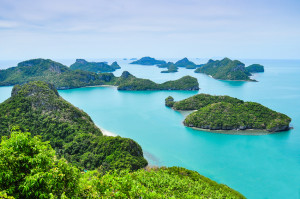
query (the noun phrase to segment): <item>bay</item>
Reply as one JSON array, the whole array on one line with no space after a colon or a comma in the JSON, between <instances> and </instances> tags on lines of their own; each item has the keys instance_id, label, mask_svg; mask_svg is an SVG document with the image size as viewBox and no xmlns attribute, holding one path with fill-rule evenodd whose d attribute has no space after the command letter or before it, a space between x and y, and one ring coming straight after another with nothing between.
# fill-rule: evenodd
<instances>
[{"instance_id":1,"label":"bay","mask_svg":"<svg viewBox=\"0 0 300 199\"><path fill-rule=\"evenodd\" d=\"M120 136L134 139L141 145L150 164L161 166L182 166L196 171L216 181L227 185L239 191L248 198L299 198L300 190L300 77L300 60L242 60L245 64L259 63L265 66L265 73L256 74L253 78L259 82L237 82L216 80L202 74L197 74L190 70L180 68L178 73L161 74L161 69L154 66L129 65L126 60L117 60L122 68L114 73L118 77L123 70L127 70L137 77L147 78L157 82L177 79L185 75L190 75L198 78L201 90L197 91L119 91L113 87L92 87L58 91L61 96L89 114L97 125ZM257 136L245 135L227 135L195 130L183 126L184 114L164 106L164 99L170 95L177 100L183 99L198 93L203 93L233 96L248 101L258 102L270 108L288 115L293 119L291 125L295 128L289 131L273 134ZM8 98L12 87L0 87L0 103ZM198 63L204 63L207 59L192 59ZM73 60L57 60L69 65ZM115 61L106 59L88 61ZM174 61L172 58L167 61Z\"/></svg>"}]
</instances>

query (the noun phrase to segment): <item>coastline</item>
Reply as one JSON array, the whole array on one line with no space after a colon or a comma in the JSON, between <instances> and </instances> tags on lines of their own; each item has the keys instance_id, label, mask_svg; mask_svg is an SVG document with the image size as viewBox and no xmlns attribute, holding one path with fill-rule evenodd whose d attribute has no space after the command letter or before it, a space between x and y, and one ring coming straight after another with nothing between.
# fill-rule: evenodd
<instances>
[{"instance_id":1,"label":"coastline","mask_svg":"<svg viewBox=\"0 0 300 199\"><path fill-rule=\"evenodd\" d=\"M93 86L84 86L87 87L116 87L117 88L119 86L107 85L95 85Z\"/></svg>"},{"instance_id":2,"label":"coastline","mask_svg":"<svg viewBox=\"0 0 300 199\"><path fill-rule=\"evenodd\" d=\"M101 128L97 125L96 125L101 131L104 137L105 136L110 136L114 137L118 136L118 135L112 132L105 129Z\"/></svg>"},{"instance_id":3,"label":"coastline","mask_svg":"<svg viewBox=\"0 0 300 199\"><path fill-rule=\"evenodd\" d=\"M270 132L265 130L254 129L238 130L216 130L204 129L196 127L189 127L185 126L188 128L191 128L198 131L203 131L213 133L223 134L234 135L254 135L252 136L266 135L280 133L283 131L274 132Z\"/></svg>"}]
</instances>

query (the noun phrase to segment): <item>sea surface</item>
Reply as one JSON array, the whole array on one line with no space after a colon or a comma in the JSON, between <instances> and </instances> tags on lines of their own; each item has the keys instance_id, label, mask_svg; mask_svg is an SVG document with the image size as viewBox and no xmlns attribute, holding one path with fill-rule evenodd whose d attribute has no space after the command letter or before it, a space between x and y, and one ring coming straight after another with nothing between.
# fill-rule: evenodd
<instances>
[{"instance_id":1,"label":"sea surface","mask_svg":"<svg viewBox=\"0 0 300 199\"><path fill-rule=\"evenodd\" d=\"M247 65L254 63L265 65L265 72L253 76L259 82L244 82L215 80L203 74L197 74L192 70L180 68L178 73L160 74L161 69L153 66L130 65L128 60L117 60L122 68L113 73L117 76L121 75L122 71L126 70L138 77L151 79L156 82L162 82L177 79L185 75L190 75L198 78L201 90L197 91L119 91L114 87L92 87L58 91L61 96L89 114L93 120L98 126L123 137L132 138L142 146L145 156L151 165L166 166L181 166L195 171L216 181L227 185L239 191L247 197L252 199L268 198L272 199L295 198L300 198L300 60L241 60ZM248 101L258 102L270 108L288 115L292 118L291 126L295 129L284 132L274 134L254 136L250 135L235 135L221 134L195 130L185 127L182 123L185 117L183 113L171 109L164 106L164 99L171 95L178 101L198 93L205 93L217 95L228 95ZM9 97L12 87L0 87L0 103ZM12 60L8 61L0 61L0 67L5 68L16 65L17 61ZM69 65L75 60L54 60ZM205 63L208 59L191 59L197 63ZM111 63L112 59L102 59Z\"/></svg>"}]
</instances>

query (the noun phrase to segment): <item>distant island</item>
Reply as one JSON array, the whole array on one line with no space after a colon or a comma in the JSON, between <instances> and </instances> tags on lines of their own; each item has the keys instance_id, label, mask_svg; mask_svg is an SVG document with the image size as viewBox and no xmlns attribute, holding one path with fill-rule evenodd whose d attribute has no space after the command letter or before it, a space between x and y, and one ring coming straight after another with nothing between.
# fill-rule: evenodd
<instances>
[{"instance_id":1,"label":"distant island","mask_svg":"<svg viewBox=\"0 0 300 199\"><path fill-rule=\"evenodd\" d=\"M272 110L258 103L252 102L245 102L236 98L225 96L216 96L205 94L199 94L177 102L174 101L173 97L169 96L165 101L165 106L171 107L175 110L196 110L196 111L187 116L183 122L185 126L213 130L243 130L250 129L265 130L271 132L276 132L289 130L289 123L291 122L291 118L281 113Z\"/></svg>"},{"instance_id":2,"label":"distant island","mask_svg":"<svg viewBox=\"0 0 300 199\"><path fill-rule=\"evenodd\" d=\"M184 58L180 60L175 63L175 66L178 67L185 67L187 69L193 69L197 68L197 65L186 58Z\"/></svg>"},{"instance_id":3,"label":"distant island","mask_svg":"<svg viewBox=\"0 0 300 199\"><path fill-rule=\"evenodd\" d=\"M171 73L178 72L178 68L174 63L170 62L168 62L168 63L157 66L160 68L167 68L167 70L164 70L160 72L162 73Z\"/></svg>"},{"instance_id":4,"label":"distant island","mask_svg":"<svg viewBox=\"0 0 300 199\"><path fill-rule=\"evenodd\" d=\"M118 90L199 90L199 84L196 78L189 76L185 76L177 80L172 81L168 81L161 84L158 84L150 80L146 79L137 78L126 71L124 71L120 77L116 79L114 83L112 85L118 86Z\"/></svg>"},{"instance_id":5,"label":"distant island","mask_svg":"<svg viewBox=\"0 0 300 199\"><path fill-rule=\"evenodd\" d=\"M264 72L264 66L263 66L259 64L253 64L251 65L250 65L247 67L246 68L248 72L253 73L257 73Z\"/></svg>"},{"instance_id":6,"label":"distant island","mask_svg":"<svg viewBox=\"0 0 300 199\"><path fill-rule=\"evenodd\" d=\"M244 63L241 62L237 60L232 60L228 58L223 58L225 59L213 61L215 60L210 60L205 64L195 70L196 73L203 73L209 75L214 78L216 79L225 80L229 80L250 81L256 81L251 79L250 80L251 73L256 70L257 70L258 67L254 66L248 66L251 68L246 68Z\"/></svg>"},{"instance_id":7,"label":"distant island","mask_svg":"<svg viewBox=\"0 0 300 199\"><path fill-rule=\"evenodd\" d=\"M108 72L112 72L116 70L121 68L118 64L117 62L114 62L110 65L107 64L107 62L87 62L86 60L82 59L76 59L76 62L70 66L70 69L73 70L80 70L92 72L99 73Z\"/></svg>"},{"instance_id":8,"label":"distant island","mask_svg":"<svg viewBox=\"0 0 300 199\"><path fill-rule=\"evenodd\" d=\"M130 64L134 64L145 65L155 65L166 64L166 62L162 60L157 60L154 58L148 57L144 57L136 61L131 62Z\"/></svg>"},{"instance_id":9,"label":"distant island","mask_svg":"<svg viewBox=\"0 0 300 199\"><path fill-rule=\"evenodd\" d=\"M171 81L161 84L157 84L153 81L134 77L128 72L124 71L121 77L116 77L111 73L99 73L99 74L92 72L79 70L72 70L66 66L48 59L34 59L19 63L17 67L13 67L5 70L0 70L0 86L8 86L26 83L30 81L36 81L38 80L50 83L54 85L56 89L69 89L89 86L110 85L118 86L118 90L190 90L199 90L199 85L197 79L192 77L185 77L175 81Z\"/></svg>"}]
</instances>

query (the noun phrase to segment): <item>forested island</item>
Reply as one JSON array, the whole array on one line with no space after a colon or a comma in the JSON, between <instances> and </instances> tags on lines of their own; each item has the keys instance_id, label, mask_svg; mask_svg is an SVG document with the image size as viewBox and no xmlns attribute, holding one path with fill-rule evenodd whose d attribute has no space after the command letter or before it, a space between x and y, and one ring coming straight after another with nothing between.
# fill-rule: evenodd
<instances>
[{"instance_id":1,"label":"forested island","mask_svg":"<svg viewBox=\"0 0 300 199\"><path fill-rule=\"evenodd\" d=\"M79 70L92 72L99 73L108 72L112 72L116 70L121 68L118 64L117 62L114 62L110 65L109 65L105 62L87 62L86 60L82 59L76 59L76 62L70 66L70 69L73 70Z\"/></svg>"},{"instance_id":2,"label":"forested island","mask_svg":"<svg viewBox=\"0 0 300 199\"><path fill-rule=\"evenodd\" d=\"M175 63L175 66L178 67L183 67L187 69L193 69L197 68L197 65L186 58L184 58L180 60Z\"/></svg>"},{"instance_id":3,"label":"forested island","mask_svg":"<svg viewBox=\"0 0 300 199\"><path fill-rule=\"evenodd\" d=\"M195 70L196 73L203 73L211 76L216 79L225 80L229 80L250 81L256 81L252 79L250 79L251 73L256 72L258 71L256 70L261 70L261 66L263 69L263 66L252 65L248 67L245 67L245 64L237 60L232 60L228 58L225 58L221 60L210 60L205 64Z\"/></svg>"},{"instance_id":4,"label":"forested island","mask_svg":"<svg viewBox=\"0 0 300 199\"><path fill-rule=\"evenodd\" d=\"M165 106L171 107L175 110L196 110L196 111L187 116L183 122L185 126L213 130L243 130L250 129L265 130L269 132L274 132L285 131L290 129L289 125L291 121L291 118L284 114L272 110L258 103L252 102L245 102L236 98L225 96L216 96L205 94L199 94L177 102L174 101L173 97L169 96L165 101Z\"/></svg>"},{"instance_id":5,"label":"forested island","mask_svg":"<svg viewBox=\"0 0 300 199\"><path fill-rule=\"evenodd\" d=\"M5 70L0 70L0 86L8 86L25 83L31 81L42 81L50 83L54 85L56 89L69 89L89 86L110 85L118 86L119 90L190 90L199 90L199 85L197 79L189 76L173 81L169 81L162 84L157 84L150 80L137 78L125 71L121 77L116 77L111 73L98 73L80 70L72 70L68 67L60 63L47 59L34 59L19 63L17 67L9 68Z\"/></svg>"},{"instance_id":6,"label":"forested island","mask_svg":"<svg viewBox=\"0 0 300 199\"><path fill-rule=\"evenodd\" d=\"M167 68L167 70L164 70L160 72L162 73L171 73L178 72L178 68L174 63L170 62L168 62L168 63L157 66L160 68Z\"/></svg>"},{"instance_id":7,"label":"forested island","mask_svg":"<svg viewBox=\"0 0 300 199\"><path fill-rule=\"evenodd\" d=\"M118 90L199 90L199 84L196 78L189 76L185 76L177 80L164 82L165 83L158 84L150 80L146 79L137 78L126 71L124 71L120 77L116 79L115 83L112 85L116 85L118 86Z\"/></svg>"},{"instance_id":8,"label":"forested island","mask_svg":"<svg viewBox=\"0 0 300 199\"><path fill-rule=\"evenodd\" d=\"M1 137L0 150L0 198L7 198L141 198L245 198L241 194L225 185L219 184L193 171L178 167L146 168L147 162L143 157L143 152L140 146L134 141L127 138L103 136L101 132L86 113L61 98L53 85L40 81L34 81L23 85L14 85L11 98L0 104L0 133Z\"/></svg>"},{"instance_id":9,"label":"forested island","mask_svg":"<svg viewBox=\"0 0 300 199\"><path fill-rule=\"evenodd\" d=\"M133 64L146 65L156 65L165 64L167 63L163 60L157 60L154 58L148 57L144 57L140 59L132 62L129 64Z\"/></svg>"},{"instance_id":10,"label":"forested island","mask_svg":"<svg viewBox=\"0 0 300 199\"><path fill-rule=\"evenodd\" d=\"M259 64L253 64L251 65L250 65L247 67L246 68L248 72L253 73L257 73L264 72L264 66L263 66Z\"/></svg>"}]
</instances>

